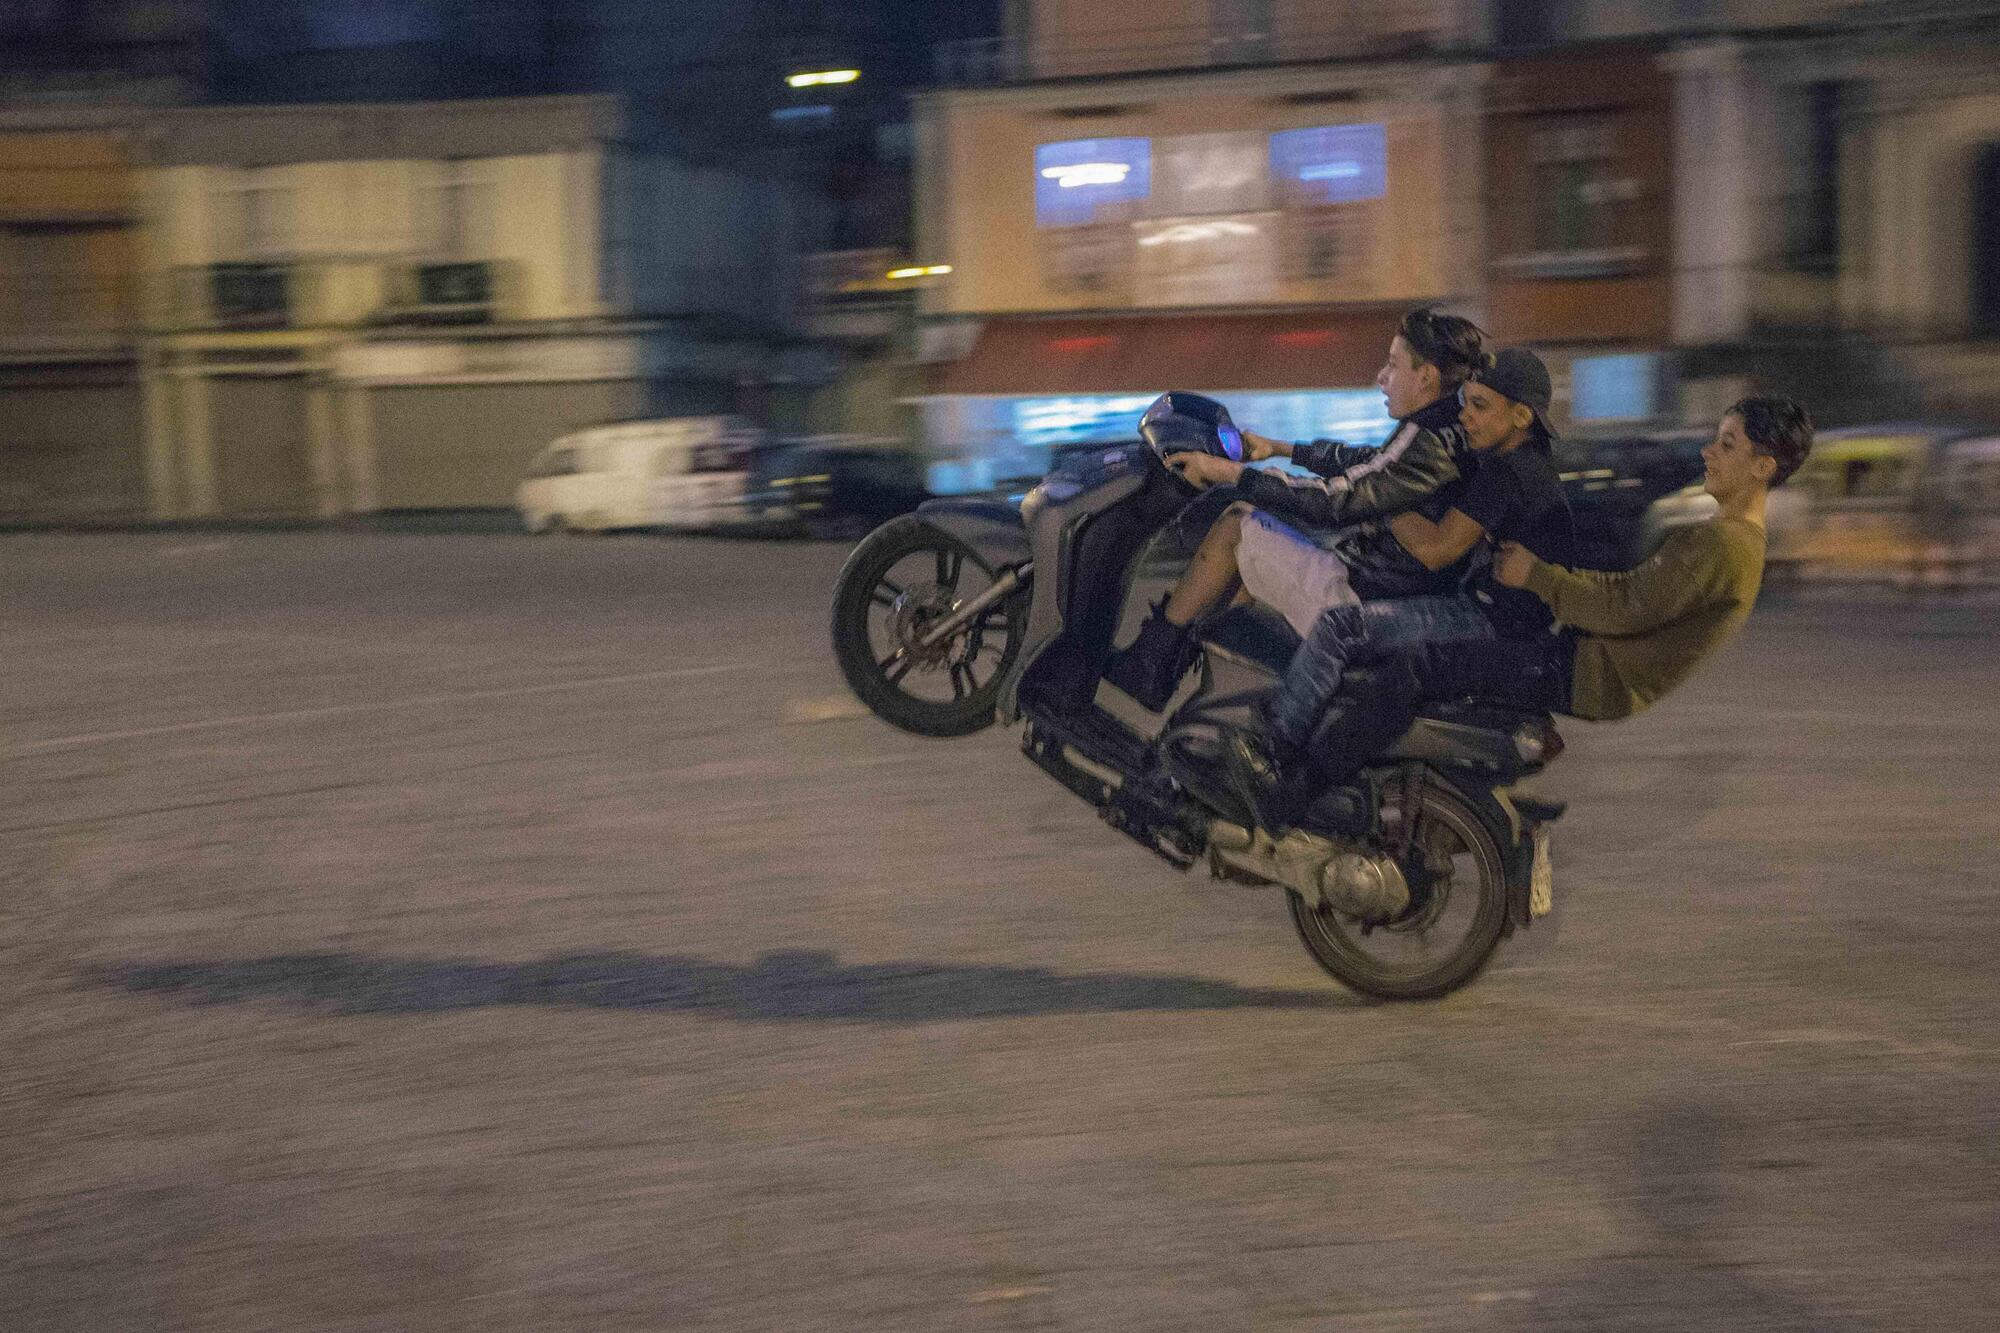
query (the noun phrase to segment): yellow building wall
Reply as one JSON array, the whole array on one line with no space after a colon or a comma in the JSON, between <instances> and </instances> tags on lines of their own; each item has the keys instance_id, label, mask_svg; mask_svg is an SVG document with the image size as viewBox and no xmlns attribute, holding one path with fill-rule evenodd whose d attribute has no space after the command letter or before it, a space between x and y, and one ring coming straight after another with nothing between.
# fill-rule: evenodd
<instances>
[{"instance_id":1,"label":"yellow building wall","mask_svg":"<svg viewBox=\"0 0 2000 1333\"><path fill-rule=\"evenodd\" d=\"M221 215L237 179L235 169L206 166L158 168L144 173L157 248L155 308L170 327L187 323L175 317L175 288L198 289L207 265L253 259L297 262L305 275L306 323L336 325L364 322L380 309L395 262L427 257L418 203L436 163L395 159L303 163L273 169L289 192L292 215L288 253L254 256L227 247L228 220ZM587 151L483 158L475 166L487 208L484 253L464 256L500 264L508 320L571 318L604 313L600 289L600 154Z\"/></svg>"},{"instance_id":2,"label":"yellow building wall","mask_svg":"<svg viewBox=\"0 0 2000 1333\"><path fill-rule=\"evenodd\" d=\"M1243 303L1266 305L1349 303L1425 299L1451 295L1451 268L1446 259L1445 113L1421 103L1366 101L1297 105L1262 90L1170 100L1154 92L1107 88L1095 91L1092 100L1130 104L1124 113L1075 119L1054 114L1055 107L970 99L941 103L938 164L948 195L940 227L925 228L945 252L925 259L954 265L952 276L931 292L927 308L933 314L975 314L1083 310L1128 303L1097 291L1063 290L1049 279L1042 253L1048 238L1036 228L1034 155L1037 145L1066 140L1133 136L1153 138L1156 182L1161 138L1232 131L1270 132L1334 125L1379 123L1385 125L1387 195L1369 204L1380 220L1367 231L1371 255L1349 275L1325 280L1277 280L1266 296Z\"/></svg>"}]
</instances>

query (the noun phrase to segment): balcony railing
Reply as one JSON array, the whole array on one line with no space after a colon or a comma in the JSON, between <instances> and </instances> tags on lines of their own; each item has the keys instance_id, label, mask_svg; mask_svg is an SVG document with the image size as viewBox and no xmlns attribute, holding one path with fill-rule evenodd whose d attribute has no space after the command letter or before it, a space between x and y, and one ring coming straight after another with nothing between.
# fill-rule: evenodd
<instances>
[{"instance_id":1,"label":"balcony railing","mask_svg":"<svg viewBox=\"0 0 2000 1333\"><path fill-rule=\"evenodd\" d=\"M1212 24L1039 34L1031 37L984 38L940 44L935 53L936 78L945 85L975 85L1122 73L1333 60L1415 56L1462 46L1469 35L1458 12L1465 7L1450 0L1353 0L1333 14L1317 12L1271 23L1266 30L1220 28Z\"/></svg>"}]
</instances>

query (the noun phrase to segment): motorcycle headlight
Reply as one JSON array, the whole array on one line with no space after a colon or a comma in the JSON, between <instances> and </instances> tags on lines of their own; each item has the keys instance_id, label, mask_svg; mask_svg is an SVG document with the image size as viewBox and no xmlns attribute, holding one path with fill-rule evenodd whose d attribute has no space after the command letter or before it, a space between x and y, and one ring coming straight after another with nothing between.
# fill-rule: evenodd
<instances>
[{"instance_id":1,"label":"motorcycle headlight","mask_svg":"<svg viewBox=\"0 0 2000 1333\"><path fill-rule=\"evenodd\" d=\"M1543 729L1532 724L1523 724L1512 733L1512 741L1517 754L1524 764L1540 764L1548 752L1547 736Z\"/></svg>"}]
</instances>

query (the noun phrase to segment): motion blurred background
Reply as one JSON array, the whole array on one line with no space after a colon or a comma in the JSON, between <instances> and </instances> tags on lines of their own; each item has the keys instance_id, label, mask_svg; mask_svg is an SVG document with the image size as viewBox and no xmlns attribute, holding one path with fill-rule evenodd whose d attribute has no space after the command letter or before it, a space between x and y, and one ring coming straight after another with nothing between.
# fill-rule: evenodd
<instances>
[{"instance_id":1,"label":"motion blurred background","mask_svg":"<svg viewBox=\"0 0 2000 1333\"><path fill-rule=\"evenodd\" d=\"M2000 897L1995 887L2000 451L2000 2L1783 0L0 0L0 1330L1033 1330L1990 1330L2000 1284ZM1477 984L1432 1005L1373 1006L1333 985L1295 945L1280 894L1174 873L1018 758L1008 728L941 743L880 724L842 686L826 636L841 541L932 493L1014 494L1058 452L1121 437L1160 390L1209 391L1260 433L1373 440L1388 427L1372 381L1399 313L1422 302L1461 312L1552 365L1565 476L1592 562L1618 566L1703 511L1697 452L1723 406L1751 390L1800 395L1823 427L1810 468L1773 498L1773 577L1741 638L1657 710L1607 728L1574 723L1542 794L1573 802L1555 836L1556 914L1509 941Z\"/></svg>"},{"instance_id":2,"label":"motion blurred background","mask_svg":"<svg viewBox=\"0 0 2000 1333\"><path fill-rule=\"evenodd\" d=\"M943 6L911 0L14 0L0 9L0 522L16 525L339 520L506 509L551 444L601 423L709 418L740 448L631 466L640 500L525 511L529 527L683 526L800 513L771 483L839 475L842 495L804 502L874 517L923 494L998 489L1042 472L1053 449L1128 434L1136 409L1170 386L1213 392L1262 433L1367 440L1386 426L1371 380L1397 312L1421 301L1449 306L1553 365L1573 499L1616 518L1625 559L1649 508L1690 481L1684 439L1749 389L1800 395L1823 427L1857 428L1801 481L1811 510L1786 513L1778 548L1802 570L1936 581L1983 577L2000 470L2000 38L2000 5L1969 0L986 0Z\"/></svg>"}]
</instances>

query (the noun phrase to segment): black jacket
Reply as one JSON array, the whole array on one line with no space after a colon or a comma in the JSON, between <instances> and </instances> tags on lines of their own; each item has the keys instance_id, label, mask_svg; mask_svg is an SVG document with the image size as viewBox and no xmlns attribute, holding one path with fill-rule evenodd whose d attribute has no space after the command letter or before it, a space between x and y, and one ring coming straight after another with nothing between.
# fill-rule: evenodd
<instances>
[{"instance_id":1,"label":"black jacket","mask_svg":"<svg viewBox=\"0 0 2000 1333\"><path fill-rule=\"evenodd\" d=\"M1296 526L1329 530L1412 509L1460 474L1457 460L1466 446L1454 394L1434 401L1399 423L1389 439L1379 446L1357 446L1322 440L1296 448L1292 461L1317 475L1312 478L1298 478L1259 468L1245 468L1238 483L1240 498Z\"/></svg>"}]
</instances>

